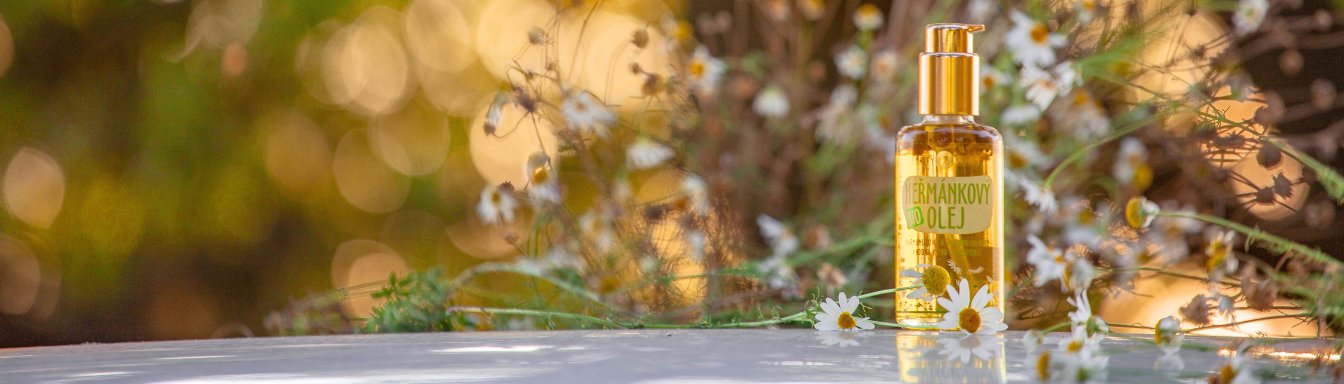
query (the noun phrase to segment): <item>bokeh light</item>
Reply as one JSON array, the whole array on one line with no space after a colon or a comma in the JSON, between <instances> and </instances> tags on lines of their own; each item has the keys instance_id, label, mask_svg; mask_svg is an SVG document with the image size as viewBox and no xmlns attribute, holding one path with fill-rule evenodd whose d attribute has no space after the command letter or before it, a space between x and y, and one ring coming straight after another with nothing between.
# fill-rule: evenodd
<instances>
[{"instance_id":1,"label":"bokeh light","mask_svg":"<svg viewBox=\"0 0 1344 384\"><path fill-rule=\"evenodd\" d=\"M0 313L11 315L21 315L29 312L38 298L42 273L36 256L23 244L17 240L8 236L0 235Z\"/></svg>"},{"instance_id":2,"label":"bokeh light","mask_svg":"<svg viewBox=\"0 0 1344 384\"><path fill-rule=\"evenodd\" d=\"M407 103L400 111L373 119L368 132L370 141L379 157L390 167L405 175L418 176L434 172L443 163L448 152L451 138L451 128L449 118L424 103Z\"/></svg>"},{"instance_id":3,"label":"bokeh light","mask_svg":"<svg viewBox=\"0 0 1344 384\"><path fill-rule=\"evenodd\" d=\"M283 193L294 199L311 198L314 193L324 190L330 181L330 167L332 155L329 143L322 131L307 117L296 111L271 114L259 124L259 130L262 135L265 167L272 180Z\"/></svg>"},{"instance_id":4,"label":"bokeh light","mask_svg":"<svg viewBox=\"0 0 1344 384\"><path fill-rule=\"evenodd\" d=\"M352 205L362 210L373 213L384 213L393 211L401 206L409 191L410 181L386 166L383 162L378 159L370 147L365 130L353 130L346 133L337 145L332 164L335 181L342 196Z\"/></svg>"},{"instance_id":5,"label":"bokeh light","mask_svg":"<svg viewBox=\"0 0 1344 384\"><path fill-rule=\"evenodd\" d=\"M326 87L335 102L366 116L376 116L390 112L403 103L412 87L410 66L400 38L402 29L400 13L390 8L377 6L368 9L357 19L334 34L325 46L322 68Z\"/></svg>"},{"instance_id":6,"label":"bokeh light","mask_svg":"<svg viewBox=\"0 0 1344 384\"><path fill-rule=\"evenodd\" d=\"M333 288L345 288L361 284L385 282L391 274L403 275L409 270L407 264L394 249L382 243L364 239L356 239L343 242L336 250L331 263L331 276ZM343 307L351 316L367 317L373 307L381 303L383 299L375 299L366 295L358 295L342 302Z\"/></svg>"},{"instance_id":7,"label":"bokeh light","mask_svg":"<svg viewBox=\"0 0 1344 384\"><path fill-rule=\"evenodd\" d=\"M43 228L50 227L62 208L66 186L65 175L57 161L45 152L25 146L19 150L10 161L3 178L3 193L5 208L14 216L34 227Z\"/></svg>"}]
</instances>

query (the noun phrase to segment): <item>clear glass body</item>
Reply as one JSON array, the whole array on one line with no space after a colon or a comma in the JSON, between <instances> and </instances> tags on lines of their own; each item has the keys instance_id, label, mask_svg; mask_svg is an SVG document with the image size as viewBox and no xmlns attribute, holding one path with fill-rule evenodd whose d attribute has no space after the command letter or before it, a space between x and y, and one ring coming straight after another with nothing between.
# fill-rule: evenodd
<instances>
[{"instance_id":1,"label":"clear glass body","mask_svg":"<svg viewBox=\"0 0 1344 384\"><path fill-rule=\"evenodd\" d=\"M989 305L1004 310L1003 195L1003 178L1004 172L1002 138L995 128L976 123L971 115L927 115L922 123L901 128L896 139L895 174L896 224L894 253L898 287L922 283L920 279L903 275L904 270L924 271L934 264L947 270L952 285L964 278L969 280L972 295L983 285L989 284L992 297ZM932 298L906 298L907 291L895 296L896 322L903 325L930 326L940 321L945 311ZM985 195L976 195L974 200L964 198L964 194L930 192L936 190L942 192L959 190L955 188L931 188L933 180L955 186L954 180L973 180ZM920 202L936 201L942 204L912 217L907 211ZM953 223L951 231L968 233L940 233L932 223ZM959 228L954 225L969 222L977 223ZM970 206L969 200L979 205Z\"/></svg>"}]
</instances>

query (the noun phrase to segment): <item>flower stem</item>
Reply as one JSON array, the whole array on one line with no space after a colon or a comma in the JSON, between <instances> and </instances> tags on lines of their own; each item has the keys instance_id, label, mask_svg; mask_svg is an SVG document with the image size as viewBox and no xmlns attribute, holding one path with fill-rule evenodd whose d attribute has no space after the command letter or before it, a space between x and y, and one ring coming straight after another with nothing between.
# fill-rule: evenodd
<instances>
[{"instance_id":1,"label":"flower stem","mask_svg":"<svg viewBox=\"0 0 1344 384\"><path fill-rule=\"evenodd\" d=\"M1225 219L1220 217L1184 211L1164 211L1157 214L1161 216L1194 219L1217 225L1240 232L1248 237L1248 241L1258 241L1265 248L1271 251L1282 254L1294 252L1310 259L1315 262L1344 267L1344 263L1317 249L1271 234L1267 232Z\"/></svg>"},{"instance_id":2,"label":"flower stem","mask_svg":"<svg viewBox=\"0 0 1344 384\"><path fill-rule=\"evenodd\" d=\"M1054 168L1042 183L1042 188L1046 190L1050 190L1054 181L1069 164L1093 152L1098 147L1112 141L1123 137L1146 126L1151 123L1157 121L1157 114L1150 114L1150 115L1132 122L1128 125L1124 127L1114 131L1110 134L1086 145L1073 152L1062 161L1059 165Z\"/></svg>"}]
</instances>

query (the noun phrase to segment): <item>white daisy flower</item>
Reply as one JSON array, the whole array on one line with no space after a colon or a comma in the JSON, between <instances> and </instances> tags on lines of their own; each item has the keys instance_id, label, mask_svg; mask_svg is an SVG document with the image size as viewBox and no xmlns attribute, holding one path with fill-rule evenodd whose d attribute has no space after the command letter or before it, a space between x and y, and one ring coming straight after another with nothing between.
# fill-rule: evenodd
<instances>
[{"instance_id":1,"label":"white daisy flower","mask_svg":"<svg viewBox=\"0 0 1344 384\"><path fill-rule=\"evenodd\" d=\"M540 152L536 152L530 156L525 168L525 176L528 180L527 192L530 199L536 204L545 203L560 203L560 190L557 171L546 155Z\"/></svg>"},{"instance_id":2,"label":"white daisy flower","mask_svg":"<svg viewBox=\"0 0 1344 384\"><path fill-rule=\"evenodd\" d=\"M832 91L828 102L818 111L819 119L816 131L816 135L819 140L831 142L835 141L847 143L854 139L857 135L859 121L855 118L853 107L857 97L857 89L851 84L846 83L838 86Z\"/></svg>"},{"instance_id":3,"label":"white daisy flower","mask_svg":"<svg viewBox=\"0 0 1344 384\"><path fill-rule=\"evenodd\" d=\"M1149 227L1161 210L1158 204L1148 200L1142 196L1137 196L1132 198L1126 203L1124 215L1126 223L1132 228L1137 229L1144 229Z\"/></svg>"},{"instance_id":4,"label":"white daisy flower","mask_svg":"<svg viewBox=\"0 0 1344 384\"><path fill-rule=\"evenodd\" d=\"M867 330L872 329L876 326L866 317L857 317L853 315L861 302L856 298L847 297L845 293L841 291L838 302L828 297L821 305L822 312L816 314L814 328L821 331L854 330Z\"/></svg>"},{"instance_id":5,"label":"white daisy flower","mask_svg":"<svg viewBox=\"0 0 1344 384\"><path fill-rule=\"evenodd\" d=\"M883 22L883 16L879 8L869 3L865 3L860 5L853 16L853 20L857 28L861 31L873 31L882 26Z\"/></svg>"},{"instance_id":6,"label":"white daisy flower","mask_svg":"<svg viewBox=\"0 0 1344 384\"><path fill-rule=\"evenodd\" d=\"M1099 102L1086 90L1079 87L1073 87L1063 80L1056 80L1061 83L1065 83L1062 89L1072 87L1071 98L1060 98L1069 102L1053 103L1047 112L1061 125L1069 127L1077 136L1085 141L1101 138L1110 131L1111 123L1109 118ZM1067 65L1063 76L1056 76L1057 79L1074 78L1068 82L1077 83L1076 71ZM1061 95L1068 91L1060 91Z\"/></svg>"},{"instance_id":7,"label":"white daisy flower","mask_svg":"<svg viewBox=\"0 0 1344 384\"><path fill-rule=\"evenodd\" d=\"M1225 361L1219 368L1215 370L1213 375L1209 377L1209 382L1213 383L1228 384L1254 384L1262 382L1255 374L1254 370L1248 359L1247 352L1248 344L1244 344L1237 348L1236 352Z\"/></svg>"},{"instance_id":8,"label":"white daisy flower","mask_svg":"<svg viewBox=\"0 0 1344 384\"><path fill-rule=\"evenodd\" d=\"M1266 16L1268 11L1269 5L1267 0L1240 0L1233 16L1233 22L1237 36L1244 36L1258 30Z\"/></svg>"},{"instance_id":9,"label":"white daisy flower","mask_svg":"<svg viewBox=\"0 0 1344 384\"><path fill-rule=\"evenodd\" d=\"M1041 212L1047 214L1054 214L1058 209L1058 202L1055 197L1053 191L1030 180L1022 179L1019 183L1024 192L1024 198L1027 202L1036 207Z\"/></svg>"},{"instance_id":10,"label":"white daisy flower","mask_svg":"<svg viewBox=\"0 0 1344 384\"><path fill-rule=\"evenodd\" d=\"M998 11L998 1L994 0L970 0L966 7L967 13L967 21L972 23L983 24L987 23Z\"/></svg>"},{"instance_id":11,"label":"white daisy flower","mask_svg":"<svg viewBox=\"0 0 1344 384\"><path fill-rule=\"evenodd\" d=\"M1033 104L1028 104L1024 105L1015 105L1004 109L1000 115L1000 119L1003 126L1008 127L1012 127L1026 125L1034 123L1038 121L1042 114L1041 110Z\"/></svg>"},{"instance_id":12,"label":"white daisy flower","mask_svg":"<svg viewBox=\"0 0 1344 384\"><path fill-rule=\"evenodd\" d=\"M873 57L871 65L871 76L878 84L888 84L895 80L899 71L899 56L893 50L885 49L876 53Z\"/></svg>"},{"instance_id":13,"label":"white daisy flower","mask_svg":"<svg viewBox=\"0 0 1344 384\"><path fill-rule=\"evenodd\" d=\"M704 97L710 97L717 94L720 81L727 69L726 64L720 59L713 57L705 46L698 46L691 57L687 67L688 77L688 83L692 90Z\"/></svg>"},{"instance_id":14,"label":"white daisy flower","mask_svg":"<svg viewBox=\"0 0 1344 384\"><path fill-rule=\"evenodd\" d=\"M772 249L772 257L781 257L789 255L798 249L799 245L799 240L790 230L777 220L765 214L762 214L757 217L757 223L760 228L761 234L768 242Z\"/></svg>"},{"instance_id":15,"label":"white daisy flower","mask_svg":"<svg viewBox=\"0 0 1344 384\"><path fill-rule=\"evenodd\" d=\"M1042 346L1044 341L1044 335L1040 330L1032 329L1024 332L1022 342L1028 354L1034 353L1036 349Z\"/></svg>"},{"instance_id":16,"label":"white daisy flower","mask_svg":"<svg viewBox=\"0 0 1344 384\"><path fill-rule=\"evenodd\" d=\"M487 111L484 129L487 135L494 135L500 125L502 117L502 110L508 98L502 93L497 93L496 96L490 105Z\"/></svg>"},{"instance_id":17,"label":"white daisy flower","mask_svg":"<svg viewBox=\"0 0 1344 384\"><path fill-rule=\"evenodd\" d=\"M1184 335L1181 331L1180 326L1180 322L1175 316L1167 316L1160 320L1154 328L1154 341L1156 345L1168 353L1179 350L1183 341Z\"/></svg>"},{"instance_id":18,"label":"white daisy flower","mask_svg":"<svg viewBox=\"0 0 1344 384\"><path fill-rule=\"evenodd\" d=\"M579 131L590 131L600 137L605 138L608 134L608 127L617 121L614 113L604 105L599 102L589 93L585 91L571 91L562 103L561 110L569 126Z\"/></svg>"},{"instance_id":19,"label":"white daisy flower","mask_svg":"<svg viewBox=\"0 0 1344 384\"><path fill-rule=\"evenodd\" d=\"M1085 25L1089 23L1094 19L1099 7L1097 0L1080 0L1074 4L1074 10L1080 24Z\"/></svg>"},{"instance_id":20,"label":"white daisy flower","mask_svg":"<svg viewBox=\"0 0 1344 384\"><path fill-rule=\"evenodd\" d=\"M1072 248L1066 252L1065 258L1071 260L1065 272L1065 278L1061 280L1064 290L1073 290L1086 291L1089 287L1096 274L1095 267L1087 258L1077 255Z\"/></svg>"},{"instance_id":21,"label":"white daisy flower","mask_svg":"<svg viewBox=\"0 0 1344 384\"><path fill-rule=\"evenodd\" d=\"M1112 176L1123 185L1132 186L1139 190L1145 189L1151 182L1153 176L1152 171L1147 164L1147 150L1141 140L1133 137L1128 137L1121 142L1116 161L1112 168Z\"/></svg>"},{"instance_id":22,"label":"white daisy flower","mask_svg":"<svg viewBox=\"0 0 1344 384\"><path fill-rule=\"evenodd\" d=\"M796 294L795 285L797 281L797 274L787 262L783 255L769 257L756 266L756 270L769 288L782 290L786 297L791 297Z\"/></svg>"},{"instance_id":23,"label":"white daisy flower","mask_svg":"<svg viewBox=\"0 0 1344 384\"><path fill-rule=\"evenodd\" d=\"M951 285L946 286L948 298L939 297L937 301L946 311L944 319L936 325L943 329L959 329L968 334L978 334L992 335L1006 329L1007 325L1002 322L1003 314L999 309L987 307L991 299L989 291L989 283L983 286L973 295L971 294L968 279L961 279L959 283L960 289Z\"/></svg>"},{"instance_id":24,"label":"white daisy flower","mask_svg":"<svg viewBox=\"0 0 1344 384\"><path fill-rule=\"evenodd\" d=\"M1025 96L1027 100L1036 105L1039 109L1044 110L1048 108L1058 95L1070 92L1079 80L1076 71L1073 67L1073 62L1065 61L1048 70L1028 64L1024 66L1018 80L1018 85L1026 88Z\"/></svg>"},{"instance_id":25,"label":"white daisy flower","mask_svg":"<svg viewBox=\"0 0 1344 384\"><path fill-rule=\"evenodd\" d=\"M674 151L668 147L644 137L640 137L626 149L628 167L637 170L653 168L662 164L666 161L674 157Z\"/></svg>"},{"instance_id":26,"label":"white daisy flower","mask_svg":"<svg viewBox=\"0 0 1344 384\"><path fill-rule=\"evenodd\" d=\"M710 207L707 186L703 179L693 174L688 174L683 177L681 185L682 191L689 204L690 212L698 216L704 216L709 213Z\"/></svg>"},{"instance_id":27,"label":"white daisy flower","mask_svg":"<svg viewBox=\"0 0 1344 384\"><path fill-rule=\"evenodd\" d=\"M860 47L856 45L851 45L836 56L835 61L838 72L843 75L852 79L858 80L864 76L868 62L867 53Z\"/></svg>"},{"instance_id":28,"label":"white daisy flower","mask_svg":"<svg viewBox=\"0 0 1344 384\"><path fill-rule=\"evenodd\" d=\"M1047 245L1036 235L1033 234L1028 236L1028 241L1031 247L1027 254L1027 260L1034 268L1034 285L1038 287L1043 286L1049 281L1057 279L1063 279L1068 262L1065 258L1065 253L1060 249Z\"/></svg>"},{"instance_id":29,"label":"white daisy flower","mask_svg":"<svg viewBox=\"0 0 1344 384\"><path fill-rule=\"evenodd\" d=\"M1206 266L1211 281L1218 281L1224 276L1235 273L1238 268L1238 262L1232 250L1235 238L1235 232L1227 230L1214 230L1206 233L1206 237L1209 242L1205 249L1207 257Z\"/></svg>"},{"instance_id":30,"label":"white daisy flower","mask_svg":"<svg viewBox=\"0 0 1344 384\"><path fill-rule=\"evenodd\" d=\"M909 268L900 272L901 277L910 278L915 280L911 283L920 284L919 288L911 291L906 297L911 299L928 300L933 300L945 293L947 287L951 282L951 277L948 271L944 268L940 266L927 264L920 264L916 266L923 269L920 271Z\"/></svg>"},{"instance_id":31,"label":"white daisy flower","mask_svg":"<svg viewBox=\"0 0 1344 384\"><path fill-rule=\"evenodd\" d=\"M979 361L989 362L1001 347L1001 343L997 336L986 336L975 334L969 334L962 336L939 336L937 341L941 348L938 350L938 354L944 356L950 361L958 361L963 364L971 363L972 357Z\"/></svg>"},{"instance_id":32,"label":"white daisy flower","mask_svg":"<svg viewBox=\"0 0 1344 384\"><path fill-rule=\"evenodd\" d=\"M790 105L789 101L781 88L775 85L769 85L757 95L753 103L753 109L760 115L764 117L777 119L786 117L790 109Z\"/></svg>"},{"instance_id":33,"label":"white daisy flower","mask_svg":"<svg viewBox=\"0 0 1344 384\"><path fill-rule=\"evenodd\" d=\"M1010 84L1011 80L1010 76L1006 73L998 69L991 65L986 63L981 65L981 88L982 92L987 92L998 86Z\"/></svg>"},{"instance_id":34,"label":"white daisy flower","mask_svg":"<svg viewBox=\"0 0 1344 384\"><path fill-rule=\"evenodd\" d=\"M512 223L514 219L515 215L516 200L507 191L503 190L497 185L488 185L482 190L477 208L477 213L483 223L492 225L502 223Z\"/></svg>"},{"instance_id":35,"label":"white daisy flower","mask_svg":"<svg viewBox=\"0 0 1344 384\"><path fill-rule=\"evenodd\" d=\"M1189 254L1190 245L1187 239L1189 235L1198 233L1205 228L1202 223L1197 220L1186 218L1165 216L1154 219L1150 230L1142 236L1146 243L1154 245L1158 248L1154 251L1164 263L1171 264L1183 261ZM1172 204L1161 210L1174 211L1180 210L1191 211L1191 207L1180 207Z\"/></svg>"},{"instance_id":36,"label":"white daisy flower","mask_svg":"<svg viewBox=\"0 0 1344 384\"><path fill-rule=\"evenodd\" d=\"M1052 34L1044 23L1033 19L1024 13L1015 10L1010 15L1014 27L1006 34L1004 43L1012 54L1014 61L1020 64L1039 67L1054 65L1056 60L1055 49L1062 47L1066 42L1066 37L1059 34Z\"/></svg>"},{"instance_id":37,"label":"white daisy flower","mask_svg":"<svg viewBox=\"0 0 1344 384\"><path fill-rule=\"evenodd\" d=\"M1076 308L1068 314L1071 322L1074 327L1081 327L1094 337L1101 336L1109 332L1109 327L1105 320L1098 316L1093 315L1092 307L1086 290L1077 290L1073 297L1067 299L1067 302Z\"/></svg>"},{"instance_id":38,"label":"white daisy flower","mask_svg":"<svg viewBox=\"0 0 1344 384\"><path fill-rule=\"evenodd\" d=\"M1005 141L1004 146L1008 152L1007 167L1011 170L1038 170L1047 168L1053 164L1053 159L1042 152L1037 144L1035 140L1024 139L1012 134L1003 136Z\"/></svg>"}]
</instances>

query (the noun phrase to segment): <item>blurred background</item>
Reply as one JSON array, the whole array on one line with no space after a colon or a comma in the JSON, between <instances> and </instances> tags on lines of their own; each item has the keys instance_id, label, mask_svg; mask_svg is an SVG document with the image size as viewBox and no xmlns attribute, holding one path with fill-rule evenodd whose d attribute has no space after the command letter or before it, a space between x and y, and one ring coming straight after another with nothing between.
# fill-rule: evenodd
<instances>
[{"instance_id":1,"label":"blurred background","mask_svg":"<svg viewBox=\"0 0 1344 384\"><path fill-rule=\"evenodd\" d=\"M351 319L367 318L376 301L370 298L315 300L338 288L384 282L391 275L440 265L449 277L483 262L509 260L519 252L507 239L528 224L483 225L474 210L483 187L506 182L525 184L522 171L535 147L557 149L553 136L487 137L483 129L491 102L521 75L509 67L541 68L545 61L527 48L531 27L549 26L562 67L585 89L607 89L608 105L635 104L645 78L628 70L630 60L651 69L675 59L662 50L628 50L632 30L679 31L661 27L670 16L690 21L743 7L741 1L610 0L592 13L557 13L575 1L512 0L316 1L212 0L10 0L0 3L0 311L0 347L75 343L271 335L295 302L318 303L311 310ZM1344 157L1333 156L1344 133L1339 105L1319 81L1344 82L1335 2L1300 0L1274 9L1306 19L1323 18L1318 29L1262 32L1284 42L1307 33L1332 43L1269 46L1231 38L1232 2L1172 18L1188 29L1164 45L1149 47L1135 62L1168 64L1177 58L1214 57L1227 50L1243 50L1250 81L1279 95L1269 103L1304 104L1329 94L1328 107L1275 126L1296 143L1327 143L1316 154L1335 169L1344 168ZM1294 198L1233 212L1238 220L1295 232L1293 239L1343 255L1337 204L1301 186ZM661 196L678 187L678 175L648 171L630 178L636 196ZM1153 88L1183 92L1200 73L1195 70L1146 79ZM1200 193L1172 173L1159 173L1154 184L1167 197ZM479 282L485 290L525 289L519 278L497 275ZM516 109L505 109L501 120L510 127L539 124ZM1131 321L1147 321L1186 303L1186 295ZM1198 289L1176 281L1147 280L1158 289ZM914 37L924 22L908 22L893 37ZM818 30L818 40L842 38L839 27ZM888 272L871 277L873 287L890 287ZM1247 119L1265 104L1235 106ZM583 44L563 38L585 27ZM1286 165L1294 177L1303 177L1301 165ZM886 13L890 2L874 2Z\"/></svg>"}]
</instances>

